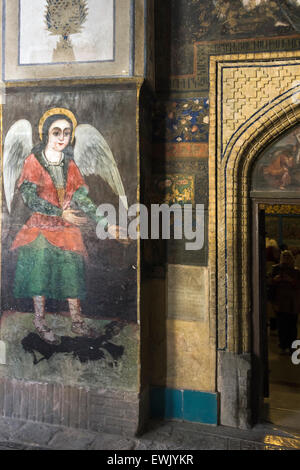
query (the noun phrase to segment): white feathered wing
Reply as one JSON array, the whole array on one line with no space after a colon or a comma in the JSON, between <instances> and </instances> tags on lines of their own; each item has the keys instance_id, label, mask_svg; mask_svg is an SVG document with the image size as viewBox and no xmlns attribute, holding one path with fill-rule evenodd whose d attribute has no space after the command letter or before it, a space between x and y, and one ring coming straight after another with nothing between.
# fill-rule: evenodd
<instances>
[{"instance_id":1,"label":"white feathered wing","mask_svg":"<svg viewBox=\"0 0 300 470\"><path fill-rule=\"evenodd\" d=\"M115 194L121 196L125 196L125 192L121 177L118 168L111 150L107 142L98 130L94 127L88 124L84 124L77 126L75 133L76 143L74 149L74 159L83 176L95 175L99 175L103 180L107 182ZM125 198L121 199L126 209L129 209Z\"/></svg>"},{"instance_id":2,"label":"white feathered wing","mask_svg":"<svg viewBox=\"0 0 300 470\"><path fill-rule=\"evenodd\" d=\"M8 211L11 212L11 206L14 195L15 186L16 182L20 175L24 164L24 161L31 151L33 146L32 137L32 127L29 121L25 120L17 120L10 128L6 136L4 144L3 170L4 188L5 195Z\"/></svg>"}]
</instances>

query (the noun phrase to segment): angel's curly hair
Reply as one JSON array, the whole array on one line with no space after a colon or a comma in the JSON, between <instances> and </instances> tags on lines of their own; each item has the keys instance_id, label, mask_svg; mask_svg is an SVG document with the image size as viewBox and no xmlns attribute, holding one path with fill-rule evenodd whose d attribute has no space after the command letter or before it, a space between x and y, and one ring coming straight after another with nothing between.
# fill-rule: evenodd
<instances>
[{"instance_id":1,"label":"angel's curly hair","mask_svg":"<svg viewBox=\"0 0 300 470\"><path fill-rule=\"evenodd\" d=\"M55 121L61 120L65 120L70 124L71 128L71 133L73 133L73 124L70 118L67 116L63 114L54 114L56 115L49 116L45 121L43 125L42 132L42 142L37 145L32 149L32 153L37 154L37 153L41 153L46 147L48 143L49 137L49 130L52 125ZM64 153L73 156L73 147L71 143L71 141L64 151Z\"/></svg>"}]
</instances>

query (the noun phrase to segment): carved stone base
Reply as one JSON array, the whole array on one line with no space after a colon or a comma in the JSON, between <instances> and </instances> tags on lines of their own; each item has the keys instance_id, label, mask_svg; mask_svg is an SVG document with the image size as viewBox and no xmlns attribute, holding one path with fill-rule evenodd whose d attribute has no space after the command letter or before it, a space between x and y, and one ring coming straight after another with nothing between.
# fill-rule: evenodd
<instances>
[{"instance_id":1,"label":"carved stone base","mask_svg":"<svg viewBox=\"0 0 300 470\"><path fill-rule=\"evenodd\" d=\"M251 413L251 354L236 354L228 352L218 351L218 389L220 392L220 424L226 426L234 427L244 429L250 428L252 424Z\"/></svg>"},{"instance_id":2,"label":"carved stone base","mask_svg":"<svg viewBox=\"0 0 300 470\"><path fill-rule=\"evenodd\" d=\"M0 378L0 416L46 423L107 433L135 436L141 431L148 417L148 390L139 395L138 393L122 391L97 389L92 390L56 384L27 382L9 378Z\"/></svg>"}]
</instances>

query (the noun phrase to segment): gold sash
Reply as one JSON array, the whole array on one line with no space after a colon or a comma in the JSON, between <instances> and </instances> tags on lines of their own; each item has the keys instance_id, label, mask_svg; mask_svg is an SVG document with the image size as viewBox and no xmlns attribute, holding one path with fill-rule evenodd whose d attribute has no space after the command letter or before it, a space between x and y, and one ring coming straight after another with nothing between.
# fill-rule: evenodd
<instances>
[{"instance_id":1,"label":"gold sash","mask_svg":"<svg viewBox=\"0 0 300 470\"><path fill-rule=\"evenodd\" d=\"M65 194L65 189L63 188L57 188L57 191L60 204L61 208L63 206Z\"/></svg>"}]
</instances>

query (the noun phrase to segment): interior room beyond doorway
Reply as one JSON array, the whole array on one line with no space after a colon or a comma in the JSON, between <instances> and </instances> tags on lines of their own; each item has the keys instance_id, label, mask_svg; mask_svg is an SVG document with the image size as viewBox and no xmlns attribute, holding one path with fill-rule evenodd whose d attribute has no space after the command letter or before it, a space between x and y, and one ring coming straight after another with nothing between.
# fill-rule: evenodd
<instances>
[{"instance_id":1,"label":"interior room beyond doorway","mask_svg":"<svg viewBox=\"0 0 300 470\"><path fill-rule=\"evenodd\" d=\"M283 254L287 251L291 252L295 263L295 268L299 270L300 279L300 205L291 204L274 204L264 206L265 216L265 235L266 249L265 258L266 298L265 305L267 325L268 359L267 365L269 386L269 396L264 398L264 420L273 424L300 432L300 366L292 363L292 353L296 350L288 348L283 350L280 343L280 321L274 297L273 280L276 273L276 268L283 258ZM297 339L300 339L300 316L298 311L297 328Z\"/></svg>"}]
</instances>

